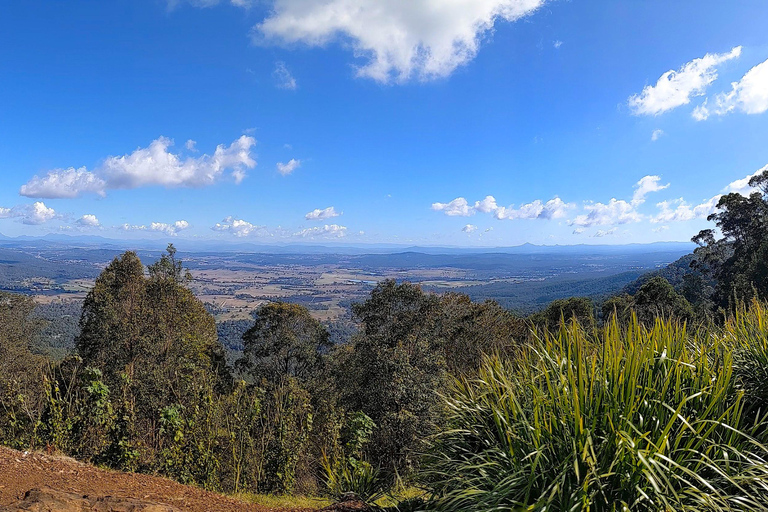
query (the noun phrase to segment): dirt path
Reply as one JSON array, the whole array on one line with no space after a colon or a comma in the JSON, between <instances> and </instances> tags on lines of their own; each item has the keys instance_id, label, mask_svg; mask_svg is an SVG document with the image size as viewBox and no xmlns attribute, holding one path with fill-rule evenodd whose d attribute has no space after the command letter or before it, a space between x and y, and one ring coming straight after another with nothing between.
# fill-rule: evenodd
<instances>
[{"instance_id":1,"label":"dirt path","mask_svg":"<svg viewBox=\"0 0 768 512\"><path fill-rule=\"evenodd\" d=\"M145 500L172 506L184 511L197 512L219 511L224 512L249 511L254 512L309 512L310 509L276 509L243 502L231 498L192 487L182 485L164 478L99 469L65 457L52 456L36 453L23 453L0 446L0 507L14 503L22 499L27 491L33 488L47 487L60 491L80 493L84 495L107 496Z\"/></svg>"}]
</instances>

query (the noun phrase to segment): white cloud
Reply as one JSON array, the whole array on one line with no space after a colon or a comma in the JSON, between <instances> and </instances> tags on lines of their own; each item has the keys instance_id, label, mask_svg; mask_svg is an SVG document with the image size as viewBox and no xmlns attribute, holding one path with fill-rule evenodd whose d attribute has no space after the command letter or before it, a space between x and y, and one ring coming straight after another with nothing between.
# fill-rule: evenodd
<instances>
[{"instance_id":1,"label":"white cloud","mask_svg":"<svg viewBox=\"0 0 768 512\"><path fill-rule=\"evenodd\" d=\"M554 219L563 218L567 215L567 211L575 206L573 204L565 203L558 196L544 203L540 200L536 200L531 203L522 205L517 209L511 207L499 207L494 211L494 215L498 220L507 219L513 220L520 219Z\"/></svg>"},{"instance_id":2,"label":"white cloud","mask_svg":"<svg viewBox=\"0 0 768 512\"><path fill-rule=\"evenodd\" d=\"M35 176L26 184L21 187L20 194L27 197L46 198L74 198L85 193L94 193L102 196L106 194L107 185L106 181L95 174L87 171L85 167L78 168L56 169L51 171L44 177Z\"/></svg>"},{"instance_id":3,"label":"white cloud","mask_svg":"<svg viewBox=\"0 0 768 512\"><path fill-rule=\"evenodd\" d=\"M316 209L306 214L305 217L306 220L325 220L331 218L337 217L341 215L341 213L336 211L334 207L331 206L324 209Z\"/></svg>"},{"instance_id":4,"label":"white cloud","mask_svg":"<svg viewBox=\"0 0 768 512\"><path fill-rule=\"evenodd\" d=\"M740 81L731 83L732 87L730 92L717 94L714 99L716 106L713 112L719 115L724 115L736 111L748 114L760 114L768 111L768 59L749 70ZM708 109L693 113L696 120L703 120L707 118L710 112Z\"/></svg>"},{"instance_id":5,"label":"white cloud","mask_svg":"<svg viewBox=\"0 0 768 512\"><path fill-rule=\"evenodd\" d=\"M729 60L739 57L741 53L741 46L733 48L729 53L715 54L707 54L684 65L678 71L672 70L663 73L654 86L649 85L645 87L641 93L631 96L628 101L630 108L635 115L657 115L689 103L691 98L705 94L707 87L717 79L717 66Z\"/></svg>"},{"instance_id":6,"label":"white cloud","mask_svg":"<svg viewBox=\"0 0 768 512\"><path fill-rule=\"evenodd\" d=\"M432 204L431 209L435 211L440 211L449 216L470 216L475 214L475 208L470 207L466 199L462 197L459 197L447 203L441 203L437 202Z\"/></svg>"},{"instance_id":7,"label":"white cloud","mask_svg":"<svg viewBox=\"0 0 768 512\"><path fill-rule=\"evenodd\" d=\"M708 106L708 101L706 100L702 104L694 108L691 115L697 121L703 121L709 118L710 112Z\"/></svg>"},{"instance_id":8,"label":"white cloud","mask_svg":"<svg viewBox=\"0 0 768 512\"><path fill-rule=\"evenodd\" d=\"M86 214L79 218L76 223L82 227L89 228L95 228L101 226L100 222L96 216L92 214Z\"/></svg>"},{"instance_id":9,"label":"white cloud","mask_svg":"<svg viewBox=\"0 0 768 512\"><path fill-rule=\"evenodd\" d=\"M652 141L656 141L666 133L661 129L657 129L652 132L651 139Z\"/></svg>"},{"instance_id":10,"label":"white cloud","mask_svg":"<svg viewBox=\"0 0 768 512\"><path fill-rule=\"evenodd\" d=\"M55 218L60 218L53 208L49 208L42 202L34 202L36 203L25 205L21 205L10 208L0 207L0 219L11 218L16 218L20 219L22 223L29 225L36 225L43 224Z\"/></svg>"},{"instance_id":11,"label":"white cloud","mask_svg":"<svg viewBox=\"0 0 768 512\"><path fill-rule=\"evenodd\" d=\"M477 213L490 213L500 220L507 219L511 220L520 219L556 219L565 217L569 209L573 208L574 204L566 203L557 196L546 202L538 200L520 206L519 208L498 206L496 199L489 195L482 200L476 201L472 207L465 198L459 197L448 203L433 203L431 207L433 211L440 211L449 216L471 216Z\"/></svg>"},{"instance_id":12,"label":"white cloud","mask_svg":"<svg viewBox=\"0 0 768 512\"><path fill-rule=\"evenodd\" d=\"M281 61L277 62L273 73L273 77L276 87L281 88L279 89L293 90L297 89L298 85L296 80L288 69L285 63Z\"/></svg>"},{"instance_id":13,"label":"white cloud","mask_svg":"<svg viewBox=\"0 0 768 512\"><path fill-rule=\"evenodd\" d=\"M217 223L212 229L215 231L224 232L228 232L239 238L247 237L253 235L261 235L268 234L266 226L261 226L255 225L247 221L229 216L220 223Z\"/></svg>"},{"instance_id":14,"label":"white cloud","mask_svg":"<svg viewBox=\"0 0 768 512\"><path fill-rule=\"evenodd\" d=\"M220 0L167 0L167 4L168 10L173 10L183 3L188 3L195 7L206 8L215 6L222 2ZM256 0L229 0L229 4L233 6L248 9L254 5Z\"/></svg>"},{"instance_id":15,"label":"white cloud","mask_svg":"<svg viewBox=\"0 0 768 512\"><path fill-rule=\"evenodd\" d=\"M580 228L575 228L572 232L572 234L577 235L583 234L585 230L586 229L578 227Z\"/></svg>"},{"instance_id":16,"label":"white cloud","mask_svg":"<svg viewBox=\"0 0 768 512\"><path fill-rule=\"evenodd\" d=\"M167 150L174 142L170 139L161 137L152 142L147 148L139 148L130 154L118 157L109 157L94 171L88 171L84 168L55 169L43 177L36 176L21 188L20 192L23 196L45 198L73 198L88 193L95 193L104 196L109 189L131 189L149 186L178 187L201 187L214 184L225 176L225 170L232 170L231 176L238 183L245 177L245 169L253 168L257 163L251 155L251 149L256 142L252 137L242 136L229 146L219 145L213 154L185 159Z\"/></svg>"},{"instance_id":17,"label":"white cloud","mask_svg":"<svg viewBox=\"0 0 768 512\"><path fill-rule=\"evenodd\" d=\"M285 176L290 174L301 166L301 161L296 159L292 159L285 163L279 162L276 166L279 173Z\"/></svg>"},{"instance_id":18,"label":"white cloud","mask_svg":"<svg viewBox=\"0 0 768 512\"><path fill-rule=\"evenodd\" d=\"M127 231L149 231L161 233L170 236L177 236L179 232L189 228L190 226L188 222L183 219L172 224L157 222L152 222L149 226L143 225L139 225L123 224L117 228Z\"/></svg>"},{"instance_id":19,"label":"white cloud","mask_svg":"<svg viewBox=\"0 0 768 512\"><path fill-rule=\"evenodd\" d=\"M653 230L654 232L659 233L669 230L669 226L665 225L663 225L658 227Z\"/></svg>"},{"instance_id":20,"label":"white cloud","mask_svg":"<svg viewBox=\"0 0 768 512\"><path fill-rule=\"evenodd\" d=\"M616 233L617 229L615 227L608 230L599 230L593 235L591 236L596 237L601 237L610 236Z\"/></svg>"},{"instance_id":21,"label":"white cloud","mask_svg":"<svg viewBox=\"0 0 768 512\"><path fill-rule=\"evenodd\" d=\"M146 231L147 227L144 225L133 225L126 223L117 228L126 231Z\"/></svg>"},{"instance_id":22,"label":"white cloud","mask_svg":"<svg viewBox=\"0 0 768 512\"><path fill-rule=\"evenodd\" d=\"M153 222L149 227L149 231L159 232L169 236L177 236L179 232L188 229L190 226L188 222L184 220L181 220L171 224L157 222Z\"/></svg>"},{"instance_id":23,"label":"white cloud","mask_svg":"<svg viewBox=\"0 0 768 512\"><path fill-rule=\"evenodd\" d=\"M640 179L634 186L635 190L633 195L632 204L636 206L645 202L645 196L650 193L660 191L669 187L669 184L663 185L659 183L661 179L659 176L653 175L647 175Z\"/></svg>"},{"instance_id":24,"label":"white cloud","mask_svg":"<svg viewBox=\"0 0 768 512\"><path fill-rule=\"evenodd\" d=\"M559 40L555 40L553 43L553 47L556 49L558 49L562 46L563 42Z\"/></svg>"},{"instance_id":25,"label":"white cloud","mask_svg":"<svg viewBox=\"0 0 768 512\"><path fill-rule=\"evenodd\" d=\"M23 207L20 211L20 216L24 224L31 224L33 225L42 224L56 217L56 213L53 209L48 207L42 202L36 202L29 206Z\"/></svg>"},{"instance_id":26,"label":"white cloud","mask_svg":"<svg viewBox=\"0 0 768 512\"><path fill-rule=\"evenodd\" d=\"M498 209L498 206L495 198L489 195L481 201L475 202L474 209L479 212L484 213L492 213Z\"/></svg>"},{"instance_id":27,"label":"white cloud","mask_svg":"<svg viewBox=\"0 0 768 512\"><path fill-rule=\"evenodd\" d=\"M693 206L685 202L682 198L670 201L662 201L656 205L661 210L657 215L651 218L651 223L664 223L686 221L697 219L706 219L708 216L716 211L718 202L721 196L717 195L710 199L697 205Z\"/></svg>"},{"instance_id":28,"label":"white cloud","mask_svg":"<svg viewBox=\"0 0 768 512\"><path fill-rule=\"evenodd\" d=\"M424 0L395 1L389 0L327 0L321 1L299 0L274 0L272 14L254 28L254 40L262 42L302 43L312 46L322 46L334 40L350 42L355 55L368 60L357 71L358 76L367 77L382 82L398 81L403 82L413 78L425 80L448 76L458 67L472 60L479 50L482 40L499 20L514 21L532 13L543 4L545 0L456 0L446 1Z\"/></svg>"},{"instance_id":29,"label":"white cloud","mask_svg":"<svg viewBox=\"0 0 768 512\"><path fill-rule=\"evenodd\" d=\"M346 235L347 227L335 224L325 225L322 227L307 228L295 233L295 236L304 237L309 237L313 238L315 237L338 238L344 237Z\"/></svg>"},{"instance_id":30,"label":"white cloud","mask_svg":"<svg viewBox=\"0 0 768 512\"><path fill-rule=\"evenodd\" d=\"M570 225L585 227L604 225L624 224L632 222L639 222L643 218L635 209L635 205L626 201L613 198L607 204L601 203L592 203L584 206L585 214L576 216L570 223Z\"/></svg>"},{"instance_id":31,"label":"white cloud","mask_svg":"<svg viewBox=\"0 0 768 512\"><path fill-rule=\"evenodd\" d=\"M758 190L749 186L749 181L754 177L762 174L768 170L768 164L754 173L743 178L732 182L721 191L725 194L730 193L738 193L745 196L748 196L752 193Z\"/></svg>"},{"instance_id":32,"label":"white cloud","mask_svg":"<svg viewBox=\"0 0 768 512\"><path fill-rule=\"evenodd\" d=\"M476 231L478 228L476 225L468 224L461 229L465 233L470 234Z\"/></svg>"},{"instance_id":33,"label":"white cloud","mask_svg":"<svg viewBox=\"0 0 768 512\"><path fill-rule=\"evenodd\" d=\"M196 141L189 139L185 144L186 149L193 152L197 152L196 145Z\"/></svg>"}]
</instances>

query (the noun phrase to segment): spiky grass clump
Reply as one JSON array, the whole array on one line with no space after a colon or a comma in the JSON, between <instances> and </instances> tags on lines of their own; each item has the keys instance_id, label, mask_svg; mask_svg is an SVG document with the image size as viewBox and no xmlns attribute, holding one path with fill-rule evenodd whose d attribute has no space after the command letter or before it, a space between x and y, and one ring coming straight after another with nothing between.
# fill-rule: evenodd
<instances>
[{"instance_id":1,"label":"spiky grass clump","mask_svg":"<svg viewBox=\"0 0 768 512\"><path fill-rule=\"evenodd\" d=\"M435 437L423 477L435 496L434 509L449 511L532 510L697 510L764 510L768 509L768 451L758 440L762 424L745 418L743 396L733 372L732 346L719 334L688 334L684 326L660 321L649 331L635 321L625 330L611 323L594 339L573 322L553 335L543 334L513 363L490 358L477 379L457 382L448 399L452 428Z\"/></svg>"}]
</instances>

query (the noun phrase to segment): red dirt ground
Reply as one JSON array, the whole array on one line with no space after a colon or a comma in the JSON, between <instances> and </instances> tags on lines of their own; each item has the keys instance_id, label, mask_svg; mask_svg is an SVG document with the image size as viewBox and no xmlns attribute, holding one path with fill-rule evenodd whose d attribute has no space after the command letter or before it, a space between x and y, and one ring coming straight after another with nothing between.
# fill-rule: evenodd
<instances>
[{"instance_id":1,"label":"red dirt ground","mask_svg":"<svg viewBox=\"0 0 768 512\"><path fill-rule=\"evenodd\" d=\"M61 491L96 496L110 496L120 498L131 498L169 505L185 511L196 512L241 512L310 512L311 509L275 509L244 502L225 496L184 485L159 477L105 470L78 462L70 458L34 453L23 453L0 446L0 507L15 503L23 498L29 489L46 487Z\"/></svg>"}]
</instances>

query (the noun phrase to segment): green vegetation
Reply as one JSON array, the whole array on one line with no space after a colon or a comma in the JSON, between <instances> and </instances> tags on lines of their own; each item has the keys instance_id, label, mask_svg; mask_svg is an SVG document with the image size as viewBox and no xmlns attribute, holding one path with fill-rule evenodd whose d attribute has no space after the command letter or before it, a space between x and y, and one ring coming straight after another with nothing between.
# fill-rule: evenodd
<instances>
[{"instance_id":1,"label":"green vegetation","mask_svg":"<svg viewBox=\"0 0 768 512\"><path fill-rule=\"evenodd\" d=\"M755 357L754 336L766 340L765 310L757 303L721 333L688 333L683 325L659 320L648 329L632 318L627 329L612 321L595 337L574 321L553 334L533 339L515 360L488 359L477 378L456 381L447 401L450 412L449 427L435 438L422 478L435 495L435 510L467 511L520 509L545 510L762 510L768 502L768 458L766 418L753 399L753 370L768 371L767 361ZM763 354L765 344L756 349Z\"/></svg>"},{"instance_id":2,"label":"green vegetation","mask_svg":"<svg viewBox=\"0 0 768 512\"><path fill-rule=\"evenodd\" d=\"M245 496L340 496L352 491L369 502L402 510L751 510L768 508L768 322L765 254L768 213L768 171L753 183L764 190L749 197L723 196L720 212L711 217L724 235L720 240L707 230L695 237L701 247L692 255L625 288L624 293L598 302L593 295L558 299L524 319L491 301L475 302L461 293L431 294L411 282L379 281L365 301L352 304L350 317L329 325L317 321L303 304L271 301L254 312L251 320L232 320L217 327L212 315L190 289L190 276L173 248L147 268L133 252L126 252L103 269L80 309L61 302L39 310L30 298L0 293L0 443L23 449L45 447L89 462L118 469L160 474L191 484ZM51 326L60 311L71 318Z\"/></svg>"}]
</instances>

